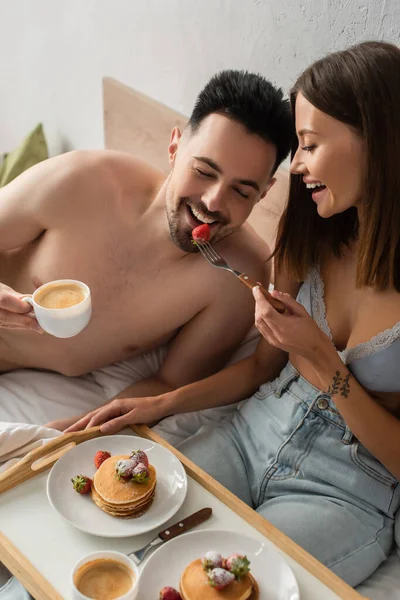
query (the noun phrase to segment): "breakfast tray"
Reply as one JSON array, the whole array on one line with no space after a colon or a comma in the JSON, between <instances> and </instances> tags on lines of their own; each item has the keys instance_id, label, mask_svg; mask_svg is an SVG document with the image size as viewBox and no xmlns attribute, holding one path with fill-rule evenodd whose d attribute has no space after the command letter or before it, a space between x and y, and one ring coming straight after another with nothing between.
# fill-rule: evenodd
<instances>
[{"instance_id":1,"label":"breakfast tray","mask_svg":"<svg viewBox=\"0 0 400 600\"><path fill-rule=\"evenodd\" d=\"M256 530L267 538L282 551L331 590L337 597L348 600L359 600L363 597L338 577L331 571L262 517L197 466L162 438L145 426L131 426L135 434L164 446L180 460L184 467L188 476L199 484ZM5 535L0 532L0 560L8 567L35 598L39 600L63 600L61 596L35 567ZM101 435L100 430L96 432L93 428L84 439L88 439ZM46 465L42 464L36 472L43 472ZM48 462L47 467L55 460ZM30 479L35 475L29 474Z\"/></svg>"}]
</instances>

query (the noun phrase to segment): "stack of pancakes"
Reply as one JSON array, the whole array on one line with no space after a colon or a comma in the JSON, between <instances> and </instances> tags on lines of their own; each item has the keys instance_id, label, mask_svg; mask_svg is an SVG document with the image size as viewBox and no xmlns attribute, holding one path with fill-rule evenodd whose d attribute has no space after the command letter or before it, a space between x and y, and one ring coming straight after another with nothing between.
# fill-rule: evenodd
<instances>
[{"instance_id":1,"label":"stack of pancakes","mask_svg":"<svg viewBox=\"0 0 400 600\"><path fill-rule=\"evenodd\" d=\"M144 514L150 506L154 498L156 483L156 472L154 467L149 464L148 468L149 474L149 478L146 482L140 483L119 479L116 473L116 463L120 460L124 460L129 459L129 455L120 455L116 456L112 456L103 462L94 475L91 492L92 498L96 505L105 512L115 517L122 518L135 518Z\"/></svg>"},{"instance_id":2,"label":"stack of pancakes","mask_svg":"<svg viewBox=\"0 0 400 600\"><path fill-rule=\"evenodd\" d=\"M241 577L240 581L235 580L222 589L217 590L209 584L201 559L197 559L187 566L181 577L180 584L180 592L183 600L259 600L259 590L257 582L250 573Z\"/></svg>"}]
</instances>

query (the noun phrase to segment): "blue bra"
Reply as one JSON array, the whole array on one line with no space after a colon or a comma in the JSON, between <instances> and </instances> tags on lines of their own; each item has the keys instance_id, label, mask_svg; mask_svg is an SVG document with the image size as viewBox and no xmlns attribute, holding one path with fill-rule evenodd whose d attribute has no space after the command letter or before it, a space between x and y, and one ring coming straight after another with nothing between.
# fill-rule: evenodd
<instances>
[{"instance_id":1,"label":"blue bra","mask_svg":"<svg viewBox=\"0 0 400 600\"><path fill-rule=\"evenodd\" d=\"M359 344L352 348L348 348L337 352L350 371L361 385L372 392L400 392L400 321L391 328L379 333L367 341ZM319 272L318 268L313 268L298 292L297 301L303 305L316 322L322 331L332 340L332 335L326 319L326 310L324 298L324 284Z\"/></svg>"}]
</instances>

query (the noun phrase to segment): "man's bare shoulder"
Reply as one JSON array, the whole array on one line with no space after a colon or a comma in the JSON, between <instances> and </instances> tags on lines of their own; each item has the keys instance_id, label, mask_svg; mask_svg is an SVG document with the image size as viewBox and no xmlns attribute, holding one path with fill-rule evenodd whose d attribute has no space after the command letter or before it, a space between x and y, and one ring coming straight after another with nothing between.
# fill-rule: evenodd
<instances>
[{"instance_id":1,"label":"man's bare shoulder","mask_svg":"<svg viewBox=\"0 0 400 600\"><path fill-rule=\"evenodd\" d=\"M165 174L138 158L123 152L111 150L76 150L63 155L63 162L70 175L82 175L86 180L88 184L94 181L100 182L120 189L135 188L142 190L158 189L165 179Z\"/></svg>"}]
</instances>

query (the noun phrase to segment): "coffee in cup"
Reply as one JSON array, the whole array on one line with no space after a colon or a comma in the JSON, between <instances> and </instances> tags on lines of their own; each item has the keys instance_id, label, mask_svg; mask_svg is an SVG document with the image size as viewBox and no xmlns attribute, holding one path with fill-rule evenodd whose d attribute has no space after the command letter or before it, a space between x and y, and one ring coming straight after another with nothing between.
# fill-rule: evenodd
<instances>
[{"instance_id":1,"label":"coffee in cup","mask_svg":"<svg viewBox=\"0 0 400 600\"><path fill-rule=\"evenodd\" d=\"M67 338L75 336L83 330L90 321L92 310L90 288L85 284L76 280L57 280L45 284L38 288L32 296L27 296L20 298L29 303L33 308L37 321L44 331L58 338Z\"/></svg>"},{"instance_id":2,"label":"coffee in cup","mask_svg":"<svg viewBox=\"0 0 400 600\"><path fill-rule=\"evenodd\" d=\"M74 575L74 583L78 591L88 598L99 600L114 600L122 597L129 592L132 588L135 576L132 570L126 565L117 560L109 558L99 558L85 563L78 568Z\"/></svg>"},{"instance_id":3,"label":"coffee in cup","mask_svg":"<svg viewBox=\"0 0 400 600\"><path fill-rule=\"evenodd\" d=\"M104 550L91 553L81 558L73 569L71 574L72 594L72 600L86 600L90 599L101 600L136 600L138 591L138 583L139 575L137 566L127 555L120 552Z\"/></svg>"},{"instance_id":4,"label":"coffee in cup","mask_svg":"<svg viewBox=\"0 0 400 600\"><path fill-rule=\"evenodd\" d=\"M79 285L75 283L56 283L54 284L50 284L41 289L40 292L35 295L35 300L41 307L52 309L62 309L71 307L81 303L86 297L84 289Z\"/></svg>"}]
</instances>

